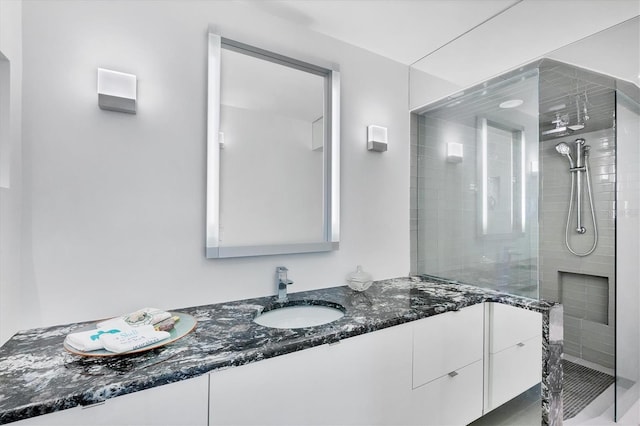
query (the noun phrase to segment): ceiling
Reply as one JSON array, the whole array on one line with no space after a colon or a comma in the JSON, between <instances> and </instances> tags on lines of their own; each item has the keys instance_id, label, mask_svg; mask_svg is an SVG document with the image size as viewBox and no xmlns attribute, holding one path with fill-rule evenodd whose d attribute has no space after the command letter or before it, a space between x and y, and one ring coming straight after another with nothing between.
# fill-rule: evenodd
<instances>
[{"instance_id":1,"label":"ceiling","mask_svg":"<svg viewBox=\"0 0 640 426\"><path fill-rule=\"evenodd\" d=\"M570 135L574 136L603 129L610 129L614 126L615 94L616 80L603 75L549 59L534 62L521 72L514 72L481 85L465 90L465 95L447 98L429 106L420 113L432 119L440 119L475 128L478 115L499 122L524 124L529 120L539 121L540 141L553 139ZM505 109L499 105L506 100L519 100L523 103L515 107ZM567 122L557 126L552 122L561 118ZM583 128L569 127L582 124ZM559 131L545 133L555 128Z\"/></svg>"},{"instance_id":2,"label":"ceiling","mask_svg":"<svg viewBox=\"0 0 640 426\"><path fill-rule=\"evenodd\" d=\"M519 0L450 0L444 1L426 0L278 0L248 0L252 5L266 12L295 23L408 65L413 63L429 52L434 50L505 9L519 2Z\"/></svg>"},{"instance_id":3,"label":"ceiling","mask_svg":"<svg viewBox=\"0 0 640 426\"><path fill-rule=\"evenodd\" d=\"M610 78L589 71L553 61L544 60L540 67L539 102L540 107L539 116L541 135L541 141L569 135L577 135L603 129L611 129L614 125L615 97L615 82ZM545 132L563 125L553 125L552 121L560 119L568 121L567 126L583 124L585 128L573 131L567 130L557 133L550 133L545 136Z\"/></svg>"},{"instance_id":4,"label":"ceiling","mask_svg":"<svg viewBox=\"0 0 640 426\"><path fill-rule=\"evenodd\" d=\"M526 63L556 49L640 15L640 0L392 0L243 0L253 7L309 29L335 38L381 55L449 81L461 87L465 87ZM469 72L469 63L473 64L474 72Z\"/></svg>"}]
</instances>

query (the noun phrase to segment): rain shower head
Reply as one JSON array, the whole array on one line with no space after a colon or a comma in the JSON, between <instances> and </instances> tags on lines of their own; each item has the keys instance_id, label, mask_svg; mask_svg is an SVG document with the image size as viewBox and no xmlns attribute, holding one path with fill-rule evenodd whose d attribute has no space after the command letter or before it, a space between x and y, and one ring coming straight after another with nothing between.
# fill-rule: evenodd
<instances>
[{"instance_id":1,"label":"rain shower head","mask_svg":"<svg viewBox=\"0 0 640 426\"><path fill-rule=\"evenodd\" d=\"M561 126L563 127L556 127L552 129L544 131L542 131L542 136L548 136L552 135L554 137L561 137L569 135L571 133L566 126Z\"/></svg>"},{"instance_id":2,"label":"rain shower head","mask_svg":"<svg viewBox=\"0 0 640 426\"><path fill-rule=\"evenodd\" d=\"M551 123L555 125L555 127L551 129L547 130L541 132L543 136L547 136L551 135L555 137L560 137L568 135L571 133L567 126L569 123L569 115L567 114L561 115L560 113L556 113L555 118Z\"/></svg>"},{"instance_id":3,"label":"rain shower head","mask_svg":"<svg viewBox=\"0 0 640 426\"><path fill-rule=\"evenodd\" d=\"M570 165L571 169L575 167L575 164L573 159L571 155L571 148L567 143L563 142L559 143L555 146L556 151L562 155L566 156L568 158Z\"/></svg>"}]
</instances>

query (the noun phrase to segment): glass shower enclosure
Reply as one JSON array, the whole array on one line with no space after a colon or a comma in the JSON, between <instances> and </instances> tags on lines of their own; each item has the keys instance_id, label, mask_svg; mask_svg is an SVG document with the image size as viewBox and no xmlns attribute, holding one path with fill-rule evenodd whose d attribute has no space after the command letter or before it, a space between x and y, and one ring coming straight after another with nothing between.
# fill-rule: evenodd
<instances>
[{"instance_id":1,"label":"glass shower enclosure","mask_svg":"<svg viewBox=\"0 0 640 426\"><path fill-rule=\"evenodd\" d=\"M564 304L565 388L598 381L598 386L578 397L579 402L565 400L565 420L582 419L584 407L596 400L611 406L612 417L621 418L638 399L639 320L638 260L640 177L636 167L640 163L638 87L613 78L550 59L543 59L416 110L412 116L412 272L468 283L516 295L555 301Z\"/></svg>"},{"instance_id":2,"label":"glass shower enclosure","mask_svg":"<svg viewBox=\"0 0 640 426\"><path fill-rule=\"evenodd\" d=\"M506 77L418 112L414 119L419 140L415 147L417 204L414 212L417 218L416 241L415 272L478 285L523 296L538 297L538 121L538 69Z\"/></svg>"}]
</instances>

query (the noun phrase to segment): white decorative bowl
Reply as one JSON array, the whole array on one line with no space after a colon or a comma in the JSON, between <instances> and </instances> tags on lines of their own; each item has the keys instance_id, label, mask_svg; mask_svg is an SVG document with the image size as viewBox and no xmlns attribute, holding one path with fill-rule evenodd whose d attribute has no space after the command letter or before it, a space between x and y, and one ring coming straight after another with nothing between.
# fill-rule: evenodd
<instances>
[{"instance_id":1,"label":"white decorative bowl","mask_svg":"<svg viewBox=\"0 0 640 426\"><path fill-rule=\"evenodd\" d=\"M371 275L363 271L361 266L358 264L356 271L351 273L347 277L347 285L352 289L358 291L364 291L368 289L372 285L373 281Z\"/></svg>"}]
</instances>

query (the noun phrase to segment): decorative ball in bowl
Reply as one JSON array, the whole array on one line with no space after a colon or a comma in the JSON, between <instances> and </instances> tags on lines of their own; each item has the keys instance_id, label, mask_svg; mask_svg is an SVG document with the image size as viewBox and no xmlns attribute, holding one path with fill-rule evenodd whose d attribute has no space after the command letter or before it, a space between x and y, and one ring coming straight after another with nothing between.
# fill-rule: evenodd
<instances>
[{"instance_id":1,"label":"decorative ball in bowl","mask_svg":"<svg viewBox=\"0 0 640 426\"><path fill-rule=\"evenodd\" d=\"M367 290L371 286L373 282L371 275L363 271L361 266L358 264L356 271L351 273L347 277L347 283L350 288L354 290L359 292Z\"/></svg>"}]
</instances>

